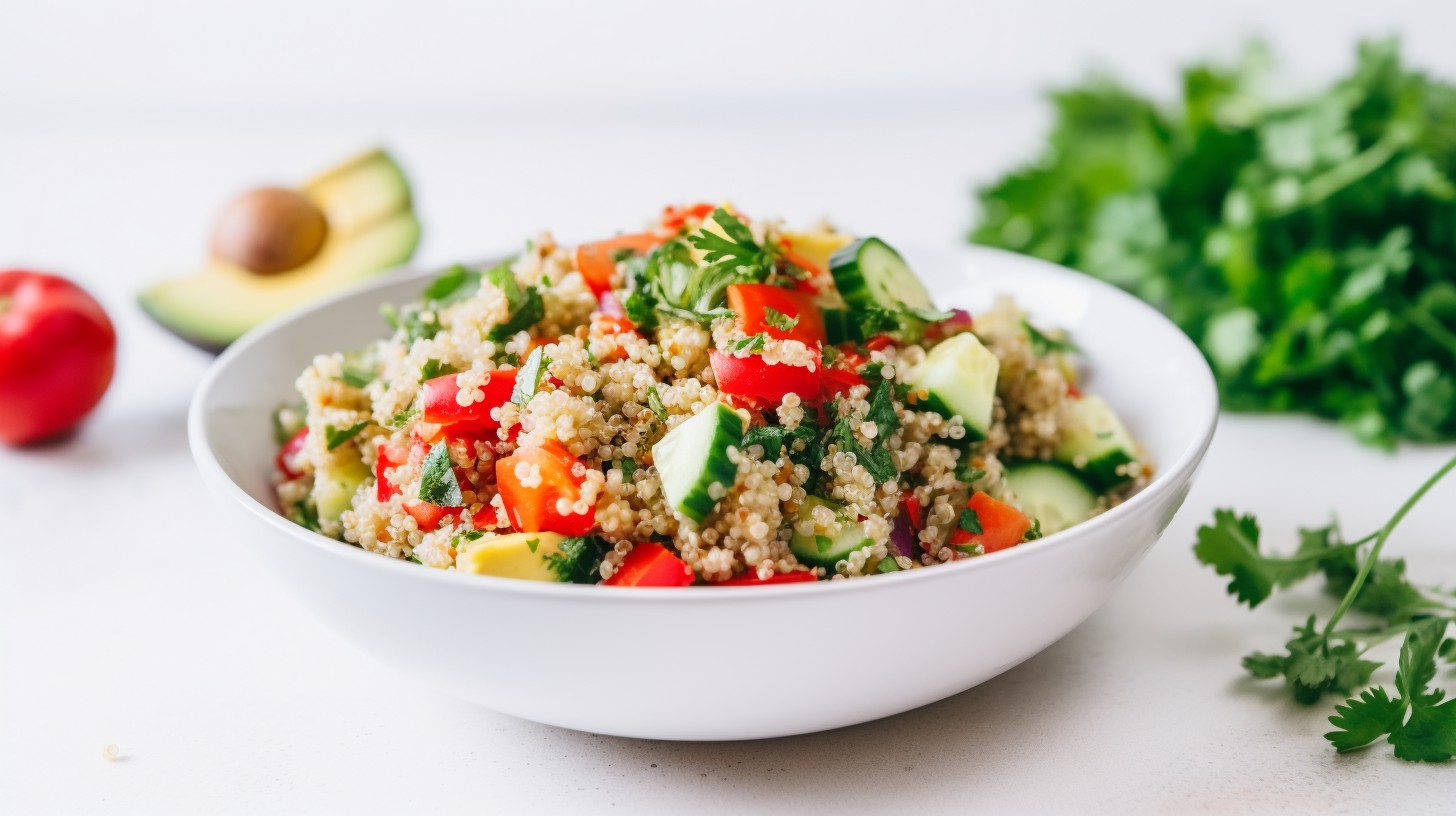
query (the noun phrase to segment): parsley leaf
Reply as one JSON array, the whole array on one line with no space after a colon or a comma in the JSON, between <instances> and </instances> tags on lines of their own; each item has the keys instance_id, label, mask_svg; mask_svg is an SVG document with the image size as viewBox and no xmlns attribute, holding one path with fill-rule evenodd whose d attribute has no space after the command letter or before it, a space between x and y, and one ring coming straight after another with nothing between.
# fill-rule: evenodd
<instances>
[{"instance_id":1,"label":"parsley leaf","mask_svg":"<svg viewBox=\"0 0 1456 816\"><path fill-rule=\"evenodd\" d=\"M1260 531L1256 520L1251 516L1236 516L1230 509L1215 510L1213 525L1199 527L1194 552L1201 562L1214 568L1218 574L1229 576L1228 592L1253 609L1269 597L1275 587L1286 587L1314 572L1318 565L1318 559L1309 555L1287 559L1270 557L1258 552Z\"/></svg>"},{"instance_id":2,"label":"parsley leaf","mask_svg":"<svg viewBox=\"0 0 1456 816\"><path fill-rule=\"evenodd\" d=\"M599 567L610 546L600 538L595 536L566 538L558 544L558 552L548 554L545 559L547 566L561 583L594 584L600 580Z\"/></svg>"},{"instance_id":3,"label":"parsley leaf","mask_svg":"<svg viewBox=\"0 0 1456 816\"><path fill-rule=\"evenodd\" d=\"M982 534L984 531L977 512L972 507L966 507L959 516L957 523L958 528L963 531L972 534Z\"/></svg>"},{"instance_id":4,"label":"parsley leaf","mask_svg":"<svg viewBox=\"0 0 1456 816\"><path fill-rule=\"evenodd\" d=\"M451 365L443 363L439 360L432 358L428 358L421 368L421 373L419 382L423 383L441 376L457 373L458 369Z\"/></svg>"},{"instance_id":5,"label":"parsley leaf","mask_svg":"<svg viewBox=\"0 0 1456 816\"><path fill-rule=\"evenodd\" d=\"M544 317L544 302L538 289L533 286L521 287L509 265L503 264L486 271L485 278L506 296L509 314L506 320L490 330L487 337L494 342L503 342L512 336L533 326Z\"/></svg>"},{"instance_id":6,"label":"parsley leaf","mask_svg":"<svg viewBox=\"0 0 1456 816\"><path fill-rule=\"evenodd\" d=\"M1042 357L1052 353L1074 353L1080 350L1070 340L1063 338L1055 338L1039 330L1027 321L1023 320L1022 325L1028 336L1034 356Z\"/></svg>"},{"instance_id":7,"label":"parsley leaf","mask_svg":"<svg viewBox=\"0 0 1456 816\"><path fill-rule=\"evenodd\" d=\"M331 425L325 425L325 437L327 450L332 451L343 445L363 430L370 424L369 420L364 420L348 428L338 429Z\"/></svg>"},{"instance_id":8,"label":"parsley leaf","mask_svg":"<svg viewBox=\"0 0 1456 816\"><path fill-rule=\"evenodd\" d=\"M352 387L357 388L362 388L366 387L375 379L375 375L373 371L368 370L345 365L342 370L340 379Z\"/></svg>"},{"instance_id":9,"label":"parsley leaf","mask_svg":"<svg viewBox=\"0 0 1456 816\"><path fill-rule=\"evenodd\" d=\"M412 404L394 415L391 419L391 426L396 429L402 428L407 423L418 414L420 409L416 405Z\"/></svg>"},{"instance_id":10,"label":"parsley leaf","mask_svg":"<svg viewBox=\"0 0 1456 816\"><path fill-rule=\"evenodd\" d=\"M438 442L433 445L422 465L421 482L418 499L441 507L460 507L463 503L463 495L445 442Z\"/></svg>"},{"instance_id":11,"label":"parsley leaf","mask_svg":"<svg viewBox=\"0 0 1456 816\"><path fill-rule=\"evenodd\" d=\"M541 382L552 362L551 358L545 355L543 347L535 347L530 353L525 362L517 371L510 401L515 404L524 408L539 391Z\"/></svg>"},{"instance_id":12,"label":"parsley leaf","mask_svg":"<svg viewBox=\"0 0 1456 816\"><path fill-rule=\"evenodd\" d=\"M668 413L655 386L649 386L647 390L647 404L649 409L654 412L661 421L666 421L668 418Z\"/></svg>"},{"instance_id":13,"label":"parsley leaf","mask_svg":"<svg viewBox=\"0 0 1456 816\"><path fill-rule=\"evenodd\" d=\"M790 316L778 310L771 307L765 307L763 311L763 318L765 323L774 328L784 331L789 331L796 327L800 321L800 316Z\"/></svg>"},{"instance_id":14,"label":"parsley leaf","mask_svg":"<svg viewBox=\"0 0 1456 816\"><path fill-rule=\"evenodd\" d=\"M429 284L422 294L425 299L447 305L474 294L474 290L478 288L481 280L481 273L461 265L453 265Z\"/></svg>"},{"instance_id":15,"label":"parsley leaf","mask_svg":"<svg viewBox=\"0 0 1456 816\"><path fill-rule=\"evenodd\" d=\"M735 352L740 352L744 351L753 352L758 352L763 348L766 341L766 335L761 332L733 342L730 346L731 350Z\"/></svg>"}]
</instances>

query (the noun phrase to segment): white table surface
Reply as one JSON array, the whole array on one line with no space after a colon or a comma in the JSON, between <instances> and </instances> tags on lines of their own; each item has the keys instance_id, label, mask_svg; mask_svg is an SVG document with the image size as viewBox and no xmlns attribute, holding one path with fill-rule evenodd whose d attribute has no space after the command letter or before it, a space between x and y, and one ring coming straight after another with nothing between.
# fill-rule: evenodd
<instances>
[{"instance_id":1,"label":"white table surface","mask_svg":"<svg viewBox=\"0 0 1456 816\"><path fill-rule=\"evenodd\" d=\"M132 302L143 282L196 260L218 198L249 182L296 177L361 143L359 127L315 125L295 132L144 124L97 133L70 127L0 130L0 261L65 271L95 290L118 322L123 354L113 391L79 436L60 446L0 454L0 813L156 813L739 812L750 807L788 812L1348 812L1449 810L1456 769L1398 763L1386 747L1338 758L1320 737L1332 703L1301 709L1273 686L1243 678L1238 657L1254 648L1277 648L1297 618L1330 605L1310 592L1274 600L1253 614L1235 606L1189 552L1194 530L1219 505L1256 510L1271 540L1289 543L1296 525L1323 523L1336 508L1352 533L1374 528L1452 449L1409 449L1392 456L1361 448L1333 428L1307 419L1226 417L1186 508L1106 608L1048 651L976 690L894 718L825 734L754 743L680 744L607 738L535 725L462 704L436 689L415 688L325 630L254 566L239 530L220 528L187 453L183 412L208 359L153 327ZM902 244L951 245L971 218L967 186L1024 153L1044 119L1030 103L912 104L871 122L853 115L789 118L782 129L717 124L648 112L582 133L556 122L480 122L381 129L413 174L428 235L419 259L428 264L484 255L553 224L565 240L604 233L673 199L731 196L751 213L824 214ZM1446 510L1456 498L1455 482L1435 491L1392 544L1419 577L1456 577ZM107 745L119 745L121 761L102 760Z\"/></svg>"}]
</instances>

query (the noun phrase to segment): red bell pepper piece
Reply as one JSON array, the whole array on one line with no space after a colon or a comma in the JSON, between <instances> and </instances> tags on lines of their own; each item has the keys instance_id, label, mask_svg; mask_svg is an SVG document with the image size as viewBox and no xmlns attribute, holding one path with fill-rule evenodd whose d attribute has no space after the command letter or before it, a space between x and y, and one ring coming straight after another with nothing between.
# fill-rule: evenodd
<instances>
[{"instance_id":1,"label":"red bell pepper piece","mask_svg":"<svg viewBox=\"0 0 1456 816\"><path fill-rule=\"evenodd\" d=\"M401 492L400 488L387 479L386 470L400 466L408 460L408 451L401 447L383 443L378 446L374 472L376 480L376 497L379 502L386 502L395 495Z\"/></svg>"},{"instance_id":2,"label":"red bell pepper piece","mask_svg":"<svg viewBox=\"0 0 1456 816\"><path fill-rule=\"evenodd\" d=\"M812 371L806 367L767 362L758 354L740 357L714 350L710 354L710 363L720 390L762 407L780 404L786 394L796 393L805 404L818 404L823 366L818 364Z\"/></svg>"},{"instance_id":3,"label":"red bell pepper piece","mask_svg":"<svg viewBox=\"0 0 1456 816\"><path fill-rule=\"evenodd\" d=\"M749 336L762 332L773 338L784 340L797 340L811 346L826 344L827 338L822 314L811 294L768 284L734 284L726 287L728 307L736 313L740 328ZM797 322L791 329L781 329L768 322L764 313L769 307L792 319L797 318Z\"/></svg>"},{"instance_id":4,"label":"red bell pepper piece","mask_svg":"<svg viewBox=\"0 0 1456 816\"><path fill-rule=\"evenodd\" d=\"M685 225L688 218L694 218L700 220L707 218L716 207L709 203L698 203L690 205L682 206L670 205L664 208L660 222L663 229L674 233L680 231Z\"/></svg>"},{"instance_id":5,"label":"red bell pepper piece","mask_svg":"<svg viewBox=\"0 0 1456 816\"><path fill-rule=\"evenodd\" d=\"M513 528L520 532L550 531L569 536L585 535L593 529L595 521L595 508L588 508L586 513L561 513L557 506L559 499L574 503L581 498L581 487L585 483L586 467L558 442L551 440L537 448L524 448L496 462L497 486ZM539 484L524 485L521 480L529 473L517 474L517 465L535 465L539 473Z\"/></svg>"},{"instance_id":6,"label":"red bell pepper piece","mask_svg":"<svg viewBox=\"0 0 1456 816\"><path fill-rule=\"evenodd\" d=\"M616 586L661 587L683 587L691 585L694 581L693 571L677 556L657 542L648 542L635 545L624 559L620 568L604 584Z\"/></svg>"},{"instance_id":7,"label":"red bell pepper piece","mask_svg":"<svg viewBox=\"0 0 1456 816\"><path fill-rule=\"evenodd\" d=\"M646 253L663 242L663 237L656 233L648 232L625 235L597 242L579 245L575 253L577 268L595 295L599 296L612 289L612 281L616 271L616 251L626 249L638 254Z\"/></svg>"},{"instance_id":8,"label":"red bell pepper piece","mask_svg":"<svg viewBox=\"0 0 1456 816\"><path fill-rule=\"evenodd\" d=\"M514 387L517 369L502 369L487 373L487 379L481 388L485 398L468 406L461 406L457 399L460 389L456 383L457 374L450 374L428 380L424 384L424 404L422 419L428 423L451 426L461 424L469 424L469 428L459 429L460 433L467 435L472 431L486 431L500 428L500 420L491 416L491 411L509 401Z\"/></svg>"},{"instance_id":9,"label":"red bell pepper piece","mask_svg":"<svg viewBox=\"0 0 1456 816\"><path fill-rule=\"evenodd\" d=\"M923 531L924 527L924 520L923 509L921 505L914 495L912 491L905 491L903 502L903 506L912 528L917 533Z\"/></svg>"},{"instance_id":10,"label":"red bell pepper piece","mask_svg":"<svg viewBox=\"0 0 1456 816\"><path fill-rule=\"evenodd\" d=\"M950 545L958 547L973 547L979 543L987 554L1015 546L1020 543L1031 527L1031 520L1015 507L996 500L985 493L978 491L970 499L969 508L975 512L982 530L980 534L970 533L957 526L949 540Z\"/></svg>"},{"instance_id":11,"label":"red bell pepper piece","mask_svg":"<svg viewBox=\"0 0 1456 816\"><path fill-rule=\"evenodd\" d=\"M771 576L767 579L762 579L752 572L723 581L712 584L714 586L756 586L780 584L812 582L819 579L812 571L795 571L786 573L778 573Z\"/></svg>"},{"instance_id":12,"label":"red bell pepper piece","mask_svg":"<svg viewBox=\"0 0 1456 816\"><path fill-rule=\"evenodd\" d=\"M306 426L296 431L284 444L280 449L275 459L278 470L289 480L300 478L301 474L288 464L297 456L306 442L308 431Z\"/></svg>"},{"instance_id":13,"label":"red bell pepper piece","mask_svg":"<svg viewBox=\"0 0 1456 816\"><path fill-rule=\"evenodd\" d=\"M821 398L826 401L845 393L852 387L856 385L865 385L866 381L861 376L854 372L838 368L830 368L823 371L821 381Z\"/></svg>"},{"instance_id":14,"label":"red bell pepper piece","mask_svg":"<svg viewBox=\"0 0 1456 816\"><path fill-rule=\"evenodd\" d=\"M864 343L864 347L871 351L883 350L894 343L894 339L887 335L881 334L871 338Z\"/></svg>"}]
</instances>

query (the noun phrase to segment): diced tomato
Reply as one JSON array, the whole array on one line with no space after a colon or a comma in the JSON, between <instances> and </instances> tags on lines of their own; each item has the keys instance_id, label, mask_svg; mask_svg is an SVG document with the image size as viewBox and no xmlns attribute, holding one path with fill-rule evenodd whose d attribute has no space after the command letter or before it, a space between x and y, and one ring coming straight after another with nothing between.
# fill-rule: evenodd
<instances>
[{"instance_id":1,"label":"diced tomato","mask_svg":"<svg viewBox=\"0 0 1456 816\"><path fill-rule=\"evenodd\" d=\"M447 508L417 499L411 499L403 502L403 509L414 518L420 530L428 532L438 529L446 518L458 519L463 508Z\"/></svg>"},{"instance_id":2,"label":"diced tomato","mask_svg":"<svg viewBox=\"0 0 1456 816\"><path fill-rule=\"evenodd\" d=\"M796 571L786 573L778 573L771 576L767 579L760 579L756 574L752 572L730 579L712 584L714 586L757 586L777 584L812 582L819 579L812 571Z\"/></svg>"},{"instance_id":3,"label":"diced tomato","mask_svg":"<svg viewBox=\"0 0 1456 816\"><path fill-rule=\"evenodd\" d=\"M308 431L306 425L297 431L283 444L276 457L275 462L279 471L289 480L300 478L302 474L293 468L290 463L295 459L306 442Z\"/></svg>"},{"instance_id":4,"label":"diced tomato","mask_svg":"<svg viewBox=\"0 0 1456 816\"><path fill-rule=\"evenodd\" d=\"M739 327L749 336L762 332L779 340L797 340L808 345L823 345L827 339L822 313L810 294L768 284L734 284L727 287L727 306L737 314ZM774 326L765 318L765 311L769 307L792 319L797 318L797 322L791 329L782 329Z\"/></svg>"},{"instance_id":5,"label":"diced tomato","mask_svg":"<svg viewBox=\"0 0 1456 816\"><path fill-rule=\"evenodd\" d=\"M968 329L973 326L973 318L967 310L957 308L952 310L951 317L928 326L925 332L926 336L933 339L948 336L953 332L963 328Z\"/></svg>"},{"instance_id":6,"label":"diced tomato","mask_svg":"<svg viewBox=\"0 0 1456 816\"><path fill-rule=\"evenodd\" d=\"M871 338L864 343L864 347L871 351L883 350L894 343L894 339L887 335L881 334Z\"/></svg>"},{"instance_id":7,"label":"diced tomato","mask_svg":"<svg viewBox=\"0 0 1456 816\"><path fill-rule=\"evenodd\" d=\"M374 472L376 480L376 497L379 502L386 502L395 495L401 492L400 488L387 479L386 470L400 466L407 461L409 452L402 447L385 443L378 446Z\"/></svg>"},{"instance_id":8,"label":"diced tomato","mask_svg":"<svg viewBox=\"0 0 1456 816\"><path fill-rule=\"evenodd\" d=\"M1080 399L1083 395L1079 388L1076 385L1069 383L1067 387L1067 396L1068 396L1074 399Z\"/></svg>"},{"instance_id":9,"label":"diced tomato","mask_svg":"<svg viewBox=\"0 0 1456 816\"><path fill-rule=\"evenodd\" d=\"M837 368L830 368L823 371L821 379L821 398L827 400L844 394L853 386L866 384L865 380L855 372Z\"/></svg>"},{"instance_id":10,"label":"diced tomato","mask_svg":"<svg viewBox=\"0 0 1456 816\"><path fill-rule=\"evenodd\" d=\"M625 558L621 566L604 584L617 586L660 587L683 587L691 585L694 581L693 572L679 557L660 544L652 541L635 545Z\"/></svg>"},{"instance_id":11,"label":"diced tomato","mask_svg":"<svg viewBox=\"0 0 1456 816\"><path fill-rule=\"evenodd\" d=\"M805 404L818 404L823 366L818 364L813 370L802 366L765 362L761 355L753 354L746 357L739 357L715 350L710 353L710 363L720 390L761 407L779 405L786 394L796 393Z\"/></svg>"},{"instance_id":12,"label":"diced tomato","mask_svg":"<svg viewBox=\"0 0 1456 816\"><path fill-rule=\"evenodd\" d=\"M907 491L904 495L903 504L904 510L913 530L918 533L924 529L924 522L923 509L919 502L915 497L912 491Z\"/></svg>"},{"instance_id":13,"label":"diced tomato","mask_svg":"<svg viewBox=\"0 0 1456 816\"><path fill-rule=\"evenodd\" d=\"M500 420L491 416L491 411L509 401L514 387L517 369L503 369L487 373L485 382L481 387L485 398L468 406L461 406L457 399L460 389L456 383L457 374L450 374L428 380L424 384L424 407L421 418L428 423L451 426L468 423L468 428L458 429L452 434L457 436L499 428Z\"/></svg>"},{"instance_id":14,"label":"diced tomato","mask_svg":"<svg viewBox=\"0 0 1456 816\"><path fill-rule=\"evenodd\" d=\"M677 232L684 227L688 218L694 218L700 220L707 218L716 207L709 203L698 203L690 205L682 206L670 205L664 208L660 223L663 228L670 232Z\"/></svg>"},{"instance_id":15,"label":"diced tomato","mask_svg":"<svg viewBox=\"0 0 1456 816\"><path fill-rule=\"evenodd\" d=\"M612 288L612 281L616 271L616 252L626 249L638 254L645 253L663 242L663 237L656 233L649 232L624 235L598 242L579 245L576 250L576 260L577 268L593 292L599 297Z\"/></svg>"},{"instance_id":16,"label":"diced tomato","mask_svg":"<svg viewBox=\"0 0 1456 816\"><path fill-rule=\"evenodd\" d=\"M595 508L590 508L584 513L563 513L558 510L558 500L574 503L579 500L586 475L586 467L558 442L551 440L539 447L519 449L510 456L498 460L496 464L497 485L509 518L515 530L522 532L550 531L569 536L585 535L592 530L595 520ZM517 465L535 465L541 482L529 487L522 484L522 476L517 475Z\"/></svg>"},{"instance_id":17,"label":"diced tomato","mask_svg":"<svg viewBox=\"0 0 1456 816\"><path fill-rule=\"evenodd\" d=\"M975 512L983 532L978 534L969 533L957 526L950 539L950 545L958 547L971 547L979 543L987 554L1015 546L1020 543L1031 527L1031 520L1016 508L996 500L985 493L977 491L970 499L969 506Z\"/></svg>"}]
</instances>

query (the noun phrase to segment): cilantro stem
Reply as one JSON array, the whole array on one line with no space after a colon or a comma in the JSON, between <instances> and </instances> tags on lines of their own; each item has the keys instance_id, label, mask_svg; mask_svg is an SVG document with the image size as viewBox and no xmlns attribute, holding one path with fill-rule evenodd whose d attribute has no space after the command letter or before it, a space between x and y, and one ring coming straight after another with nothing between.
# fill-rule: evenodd
<instances>
[{"instance_id":1,"label":"cilantro stem","mask_svg":"<svg viewBox=\"0 0 1456 816\"><path fill-rule=\"evenodd\" d=\"M1335 630L1335 625L1350 608L1377 561L1380 553L1393 531L1416 504L1446 475L1456 467L1456 456L1449 460L1422 484L1401 506L1385 525L1380 529L1374 543L1341 602L1324 627L1324 636L1326 643Z\"/></svg>"}]
</instances>

